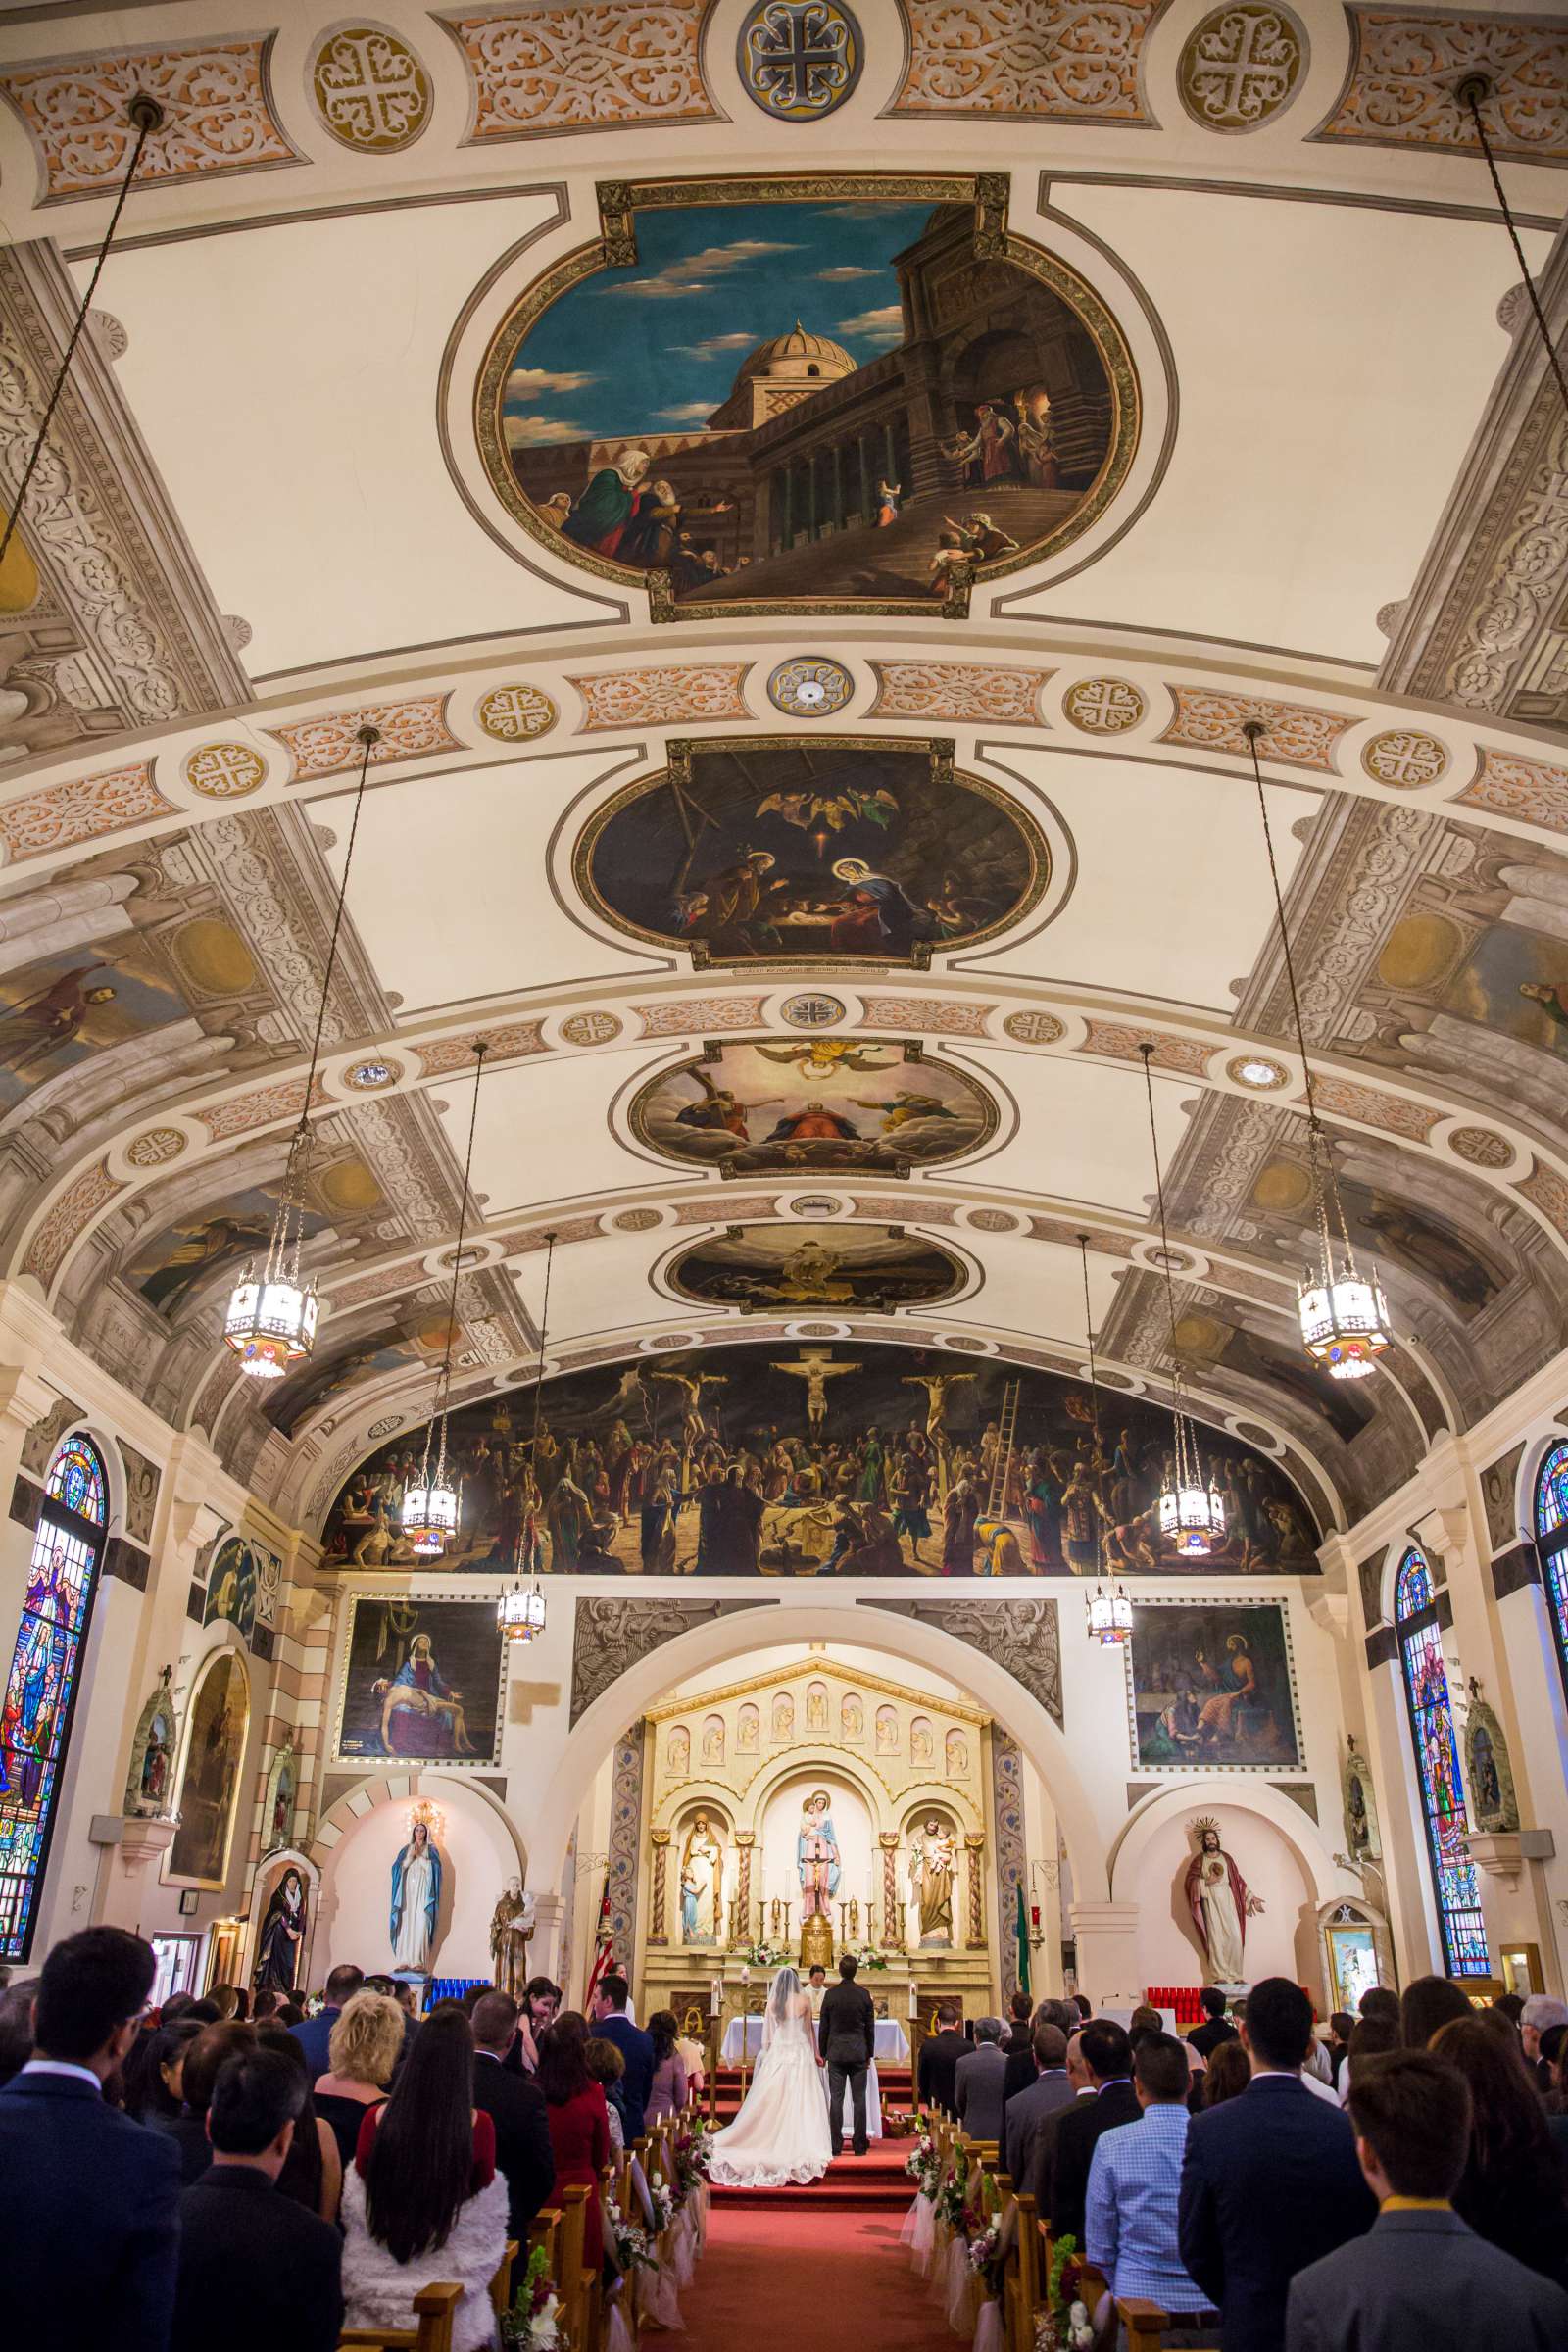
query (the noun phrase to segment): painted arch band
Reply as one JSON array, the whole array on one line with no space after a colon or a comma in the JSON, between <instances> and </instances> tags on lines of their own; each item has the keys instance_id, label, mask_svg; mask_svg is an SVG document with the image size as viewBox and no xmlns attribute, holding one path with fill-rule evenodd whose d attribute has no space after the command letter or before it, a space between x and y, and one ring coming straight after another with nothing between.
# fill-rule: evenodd
<instances>
[{"instance_id":1,"label":"painted arch band","mask_svg":"<svg viewBox=\"0 0 1568 2352\"><path fill-rule=\"evenodd\" d=\"M1006 175L875 176L601 185L602 234L526 291L501 323L480 372L475 424L485 469L510 514L535 538L599 575L648 585L656 618L713 611L923 611L961 599L971 581L1036 562L1079 537L1114 497L1130 467L1141 421L1137 376L1121 329L1091 287L1053 253L1005 230Z\"/></svg>"}]
</instances>

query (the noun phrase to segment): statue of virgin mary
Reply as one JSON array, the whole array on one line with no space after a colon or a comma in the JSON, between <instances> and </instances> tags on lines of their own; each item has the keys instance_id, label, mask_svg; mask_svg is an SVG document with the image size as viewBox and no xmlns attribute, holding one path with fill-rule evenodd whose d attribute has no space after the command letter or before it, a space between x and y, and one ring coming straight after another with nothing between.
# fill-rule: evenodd
<instances>
[{"instance_id":1,"label":"statue of virgin mary","mask_svg":"<svg viewBox=\"0 0 1568 2352\"><path fill-rule=\"evenodd\" d=\"M416 1816L412 1824L409 1841L393 1860L389 1929L395 1967L427 1975L436 1933L442 1879L442 1862L430 1837L428 1821Z\"/></svg>"}]
</instances>

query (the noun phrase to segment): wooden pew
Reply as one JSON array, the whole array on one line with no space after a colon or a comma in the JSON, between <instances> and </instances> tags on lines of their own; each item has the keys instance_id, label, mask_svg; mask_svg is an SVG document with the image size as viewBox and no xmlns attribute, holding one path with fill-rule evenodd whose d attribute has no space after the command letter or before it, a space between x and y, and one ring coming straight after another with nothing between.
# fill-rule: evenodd
<instances>
[{"instance_id":1,"label":"wooden pew","mask_svg":"<svg viewBox=\"0 0 1568 2352\"><path fill-rule=\"evenodd\" d=\"M498 2317L512 2306L513 2295L513 2275L518 2252L518 2241L509 2238L500 2264L490 2282L490 2294L493 2307Z\"/></svg>"},{"instance_id":2,"label":"wooden pew","mask_svg":"<svg viewBox=\"0 0 1568 2352\"><path fill-rule=\"evenodd\" d=\"M561 2192L562 2211L558 2235L559 2266L555 2275L564 2335L572 2352L597 2352L597 2345L589 2338L589 2275L583 2264L587 2203L594 2190L580 2182L565 2186Z\"/></svg>"},{"instance_id":3,"label":"wooden pew","mask_svg":"<svg viewBox=\"0 0 1568 2352\"><path fill-rule=\"evenodd\" d=\"M454 2321L464 2291L459 2284L439 2283L420 2288L412 2299L413 2326L408 2328L377 2327L367 2329L347 2329L340 2335L340 2352L451 2352Z\"/></svg>"}]
</instances>

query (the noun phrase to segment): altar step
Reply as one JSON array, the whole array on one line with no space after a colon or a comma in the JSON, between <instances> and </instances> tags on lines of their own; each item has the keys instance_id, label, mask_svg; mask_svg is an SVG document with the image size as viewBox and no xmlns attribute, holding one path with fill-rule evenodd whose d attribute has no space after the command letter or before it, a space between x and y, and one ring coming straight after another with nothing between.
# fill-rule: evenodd
<instances>
[{"instance_id":1,"label":"altar step","mask_svg":"<svg viewBox=\"0 0 1568 2352\"><path fill-rule=\"evenodd\" d=\"M810 2184L766 2188L713 2186L710 2193L715 2210L816 2208L827 2206L842 2212L878 2212L901 2215L907 2210L914 2193L914 2183L904 2168L911 2143L906 2139L874 2143L864 2156L848 2155L834 2160L821 2180Z\"/></svg>"},{"instance_id":2,"label":"altar step","mask_svg":"<svg viewBox=\"0 0 1568 2352\"><path fill-rule=\"evenodd\" d=\"M721 2126L734 2120L751 2081L752 2070L748 2069L744 2077L739 2066L721 2066L717 2073L715 2090L715 2121ZM885 2065L878 2063L878 2080L883 2106L906 2112L911 2108L913 2101L912 2071L908 2065Z\"/></svg>"}]
</instances>

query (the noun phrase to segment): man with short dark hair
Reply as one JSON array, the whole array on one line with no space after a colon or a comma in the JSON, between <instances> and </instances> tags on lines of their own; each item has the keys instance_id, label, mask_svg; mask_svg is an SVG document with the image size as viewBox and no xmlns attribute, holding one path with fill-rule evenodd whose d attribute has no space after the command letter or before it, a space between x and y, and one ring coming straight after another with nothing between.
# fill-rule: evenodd
<instances>
[{"instance_id":1,"label":"man with short dark hair","mask_svg":"<svg viewBox=\"0 0 1568 2352\"><path fill-rule=\"evenodd\" d=\"M1089 2174L1096 2145L1103 2132L1138 2120L1142 2111L1131 2082L1131 2047L1127 2032L1113 2021L1097 2017L1084 2027L1078 2038L1081 2059L1096 2095L1063 2115L1057 2129L1054 2154L1050 2226L1055 2239L1069 2232L1083 2245Z\"/></svg>"},{"instance_id":2,"label":"man with short dark hair","mask_svg":"<svg viewBox=\"0 0 1568 2352\"><path fill-rule=\"evenodd\" d=\"M27 1978L9 1984L0 1995L0 2086L14 2079L27 2062L33 2052L33 2017L39 1983L38 1978Z\"/></svg>"},{"instance_id":3,"label":"man with short dark hair","mask_svg":"<svg viewBox=\"0 0 1568 2352\"><path fill-rule=\"evenodd\" d=\"M1206 2062L1221 2042L1237 2039L1237 2030L1227 2016L1227 1996L1217 1987L1203 1987L1200 1997L1205 2014L1203 2023L1193 2030L1186 2038Z\"/></svg>"},{"instance_id":4,"label":"man with short dark hair","mask_svg":"<svg viewBox=\"0 0 1568 2352\"><path fill-rule=\"evenodd\" d=\"M949 2116L956 2114L956 2077L957 2064L967 2051L961 2031L962 2013L959 2003L951 2000L939 2003L936 2011L937 2033L923 2040L917 2060L917 2095L921 2106L940 2109Z\"/></svg>"},{"instance_id":5,"label":"man with short dark hair","mask_svg":"<svg viewBox=\"0 0 1568 2352\"><path fill-rule=\"evenodd\" d=\"M1179 2185L1189 2122L1190 2062L1183 2042L1161 2031L1145 2030L1134 2050L1132 2079L1143 2120L1102 2132L1094 2148L1087 2193L1084 2249L1089 2261L1103 2272L1113 2296L1152 2300L1169 2313L1172 2324L1161 2335L1162 2346L1210 2343L1218 2319L1181 2264L1177 2234Z\"/></svg>"},{"instance_id":6,"label":"man with short dark hair","mask_svg":"<svg viewBox=\"0 0 1568 2352\"><path fill-rule=\"evenodd\" d=\"M504 2063L514 2041L519 2014L518 2003L507 1992L492 1988L481 1993L469 2017L476 2047L473 2086L473 2106L491 2116L495 2130L497 2166L508 2182L510 2234L525 2243L530 2224L546 2203L555 2182L555 2165L546 2101L534 2082L508 2070Z\"/></svg>"},{"instance_id":7,"label":"man with short dark hair","mask_svg":"<svg viewBox=\"0 0 1568 2352\"><path fill-rule=\"evenodd\" d=\"M171 2352L208 2352L219 2343L228 2352L273 2352L284 2343L294 2352L334 2352L344 2318L339 2231L276 2188L308 2086L301 2071L278 2051L248 2048L227 2060L218 2074L206 2119L213 2164L180 2199L181 2238Z\"/></svg>"},{"instance_id":8,"label":"man with short dark hair","mask_svg":"<svg viewBox=\"0 0 1568 2352\"><path fill-rule=\"evenodd\" d=\"M301 2023L288 2029L300 2042L305 2052L311 2080L330 2070L329 2046L331 2030L346 2003L368 1985L365 1972L353 1963L333 1968L326 1981L324 2005L318 2015L306 2017Z\"/></svg>"},{"instance_id":9,"label":"man with short dark hair","mask_svg":"<svg viewBox=\"0 0 1568 2352\"><path fill-rule=\"evenodd\" d=\"M1223 2352L1279 2352L1290 2281L1296 2274L1369 2228L1377 2208L1355 2159L1353 2134L1343 2112L1307 2092L1300 2076L1314 2031L1311 2002L1299 1985L1276 1977L1260 1981L1249 1993L1241 2031L1253 2078L1245 2093L1195 2116L1187 2136L1179 2205L1179 2248L1184 2269L1223 2316Z\"/></svg>"},{"instance_id":10,"label":"man with short dark hair","mask_svg":"<svg viewBox=\"0 0 1568 2352\"><path fill-rule=\"evenodd\" d=\"M595 2000L596 2031L602 2037L612 2042L621 2054L625 2065L620 2086L627 2146L645 2134L647 2101L652 2093L655 2067L654 2046L651 2035L631 2023L626 2014L630 1988L627 1979L616 1971L603 1977Z\"/></svg>"},{"instance_id":11,"label":"man with short dark hair","mask_svg":"<svg viewBox=\"0 0 1568 2352\"><path fill-rule=\"evenodd\" d=\"M818 2050L827 2067L831 2146L835 2156L843 2154L843 2116L846 2087L850 2094L852 2110L852 2148L857 2156L868 2152L867 2110L868 2073L875 2049L875 2010L869 1994L856 1984L858 1964L854 1953L844 1953L839 1960L840 1984L825 1994L817 2027Z\"/></svg>"},{"instance_id":12,"label":"man with short dark hair","mask_svg":"<svg viewBox=\"0 0 1568 2352\"><path fill-rule=\"evenodd\" d=\"M1002 2151L1004 2169L1020 2192L1030 2183L1037 2135L1048 2118L1073 2103L1074 2091L1066 2071L1067 2040L1057 2025L1038 2018L1032 2030L1032 2055L1037 2071L1033 2082L1004 2101Z\"/></svg>"},{"instance_id":13,"label":"man with short dark hair","mask_svg":"<svg viewBox=\"0 0 1568 2352\"><path fill-rule=\"evenodd\" d=\"M1364 2061L1349 2098L1357 2160L1381 2210L1370 2231L1299 2272L1290 2285L1286 2330L1287 2352L1453 2352L1494 2344L1518 2352L1561 2352L1568 2339L1568 2294L1474 2233L1452 2209L1451 2198L1465 2166L1471 2124L1471 2099L1464 2077L1430 2051L1396 2051Z\"/></svg>"},{"instance_id":14,"label":"man with short dark hair","mask_svg":"<svg viewBox=\"0 0 1568 2352\"><path fill-rule=\"evenodd\" d=\"M47 2347L49 2352L98 2352L111 2339L117 2352L165 2352L173 2304L177 2240L178 2152L172 2138L145 2129L103 2100L103 2085L132 2048L157 1969L151 1944L119 1928L102 1925L56 1944L44 1963L35 1997L33 2054L0 2093L0 2301L7 2343Z\"/></svg>"},{"instance_id":15,"label":"man with short dark hair","mask_svg":"<svg viewBox=\"0 0 1568 2352\"><path fill-rule=\"evenodd\" d=\"M1002 2019L990 2016L975 2020L974 2046L959 2059L956 2071L955 2093L958 2119L970 2140L1001 2143L1004 2110L1003 2088L1006 2072L1006 2060L1002 2044L1004 2029Z\"/></svg>"}]
</instances>

